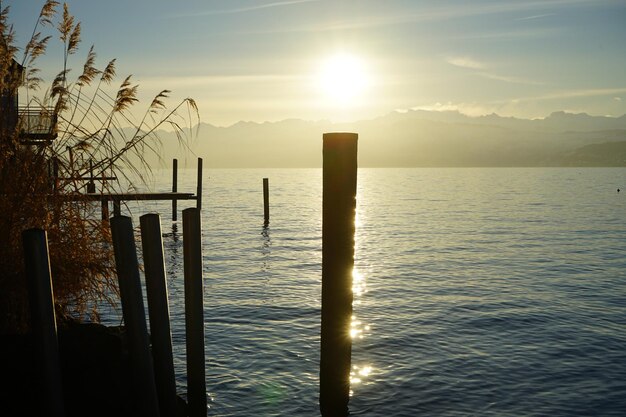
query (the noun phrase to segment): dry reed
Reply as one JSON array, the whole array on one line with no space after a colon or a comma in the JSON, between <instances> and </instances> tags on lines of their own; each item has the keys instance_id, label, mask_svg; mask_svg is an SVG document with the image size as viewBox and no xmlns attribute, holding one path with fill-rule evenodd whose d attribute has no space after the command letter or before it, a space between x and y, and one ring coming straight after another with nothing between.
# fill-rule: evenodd
<instances>
[{"instance_id":1,"label":"dry reed","mask_svg":"<svg viewBox=\"0 0 626 417\"><path fill-rule=\"evenodd\" d=\"M147 168L144 158L146 152L157 152L159 148L157 130L166 124L173 126L182 145L192 129L188 126L198 114L195 102L189 97L170 109L164 105L170 91L164 90L157 94L139 121L135 121L132 110L137 104L138 86L133 84L131 77L125 78L115 93L110 93L110 84L115 80L115 60L111 60L102 70L95 67L96 55L92 46L89 50L80 75L73 81L68 80L70 59L78 50L81 28L64 3L62 14L57 14L58 2L47 0L37 18L31 38L24 48L20 63L25 67L23 79L14 80L18 49L14 45L13 27L8 23L9 9L0 3L0 86L3 95L20 87L26 91L28 109L37 111L44 117L57 114L56 139L48 145L24 145L19 131L25 128L18 123L14 129L6 129L6 122L0 130L0 270L0 334L27 331L29 323L20 232L31 227L47 229L57 317L98 320L99 305L115 303L117 290L108 225L101 220L92 202L68 201L86 191L86 182L78 178L89 176L91 168L97 177L110 176L127 179L128 173L142 178ZM36 66L36 59L44 55L52 36L42 34L42 29L55 27L63 47L63 67L46 92L36 95L43 82ZM105 193L119 186L114 183L102 183L101 192ZM59 179L52 175L54 160L59 166Z\"/></svg>"}]
</instances>

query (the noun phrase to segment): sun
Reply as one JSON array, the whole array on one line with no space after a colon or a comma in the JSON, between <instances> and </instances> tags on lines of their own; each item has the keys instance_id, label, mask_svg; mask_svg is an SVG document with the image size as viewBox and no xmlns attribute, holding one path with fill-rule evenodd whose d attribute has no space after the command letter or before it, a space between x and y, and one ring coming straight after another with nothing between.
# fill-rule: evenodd
<instances>
[{"instance_id":1,"label":"sun","mask_svg":"<svg viewBox=\"0 0 626 417\"><path fill-rule=\"evenodd\" d=\"M318 85L328 100L333 104L343 106L348 106L356 104L358 98L364 94L369 84L369 80L363 60L355 56L343 53L334 55L324 60L320 67L318 78Z\"/></svg>"}]
</instances>

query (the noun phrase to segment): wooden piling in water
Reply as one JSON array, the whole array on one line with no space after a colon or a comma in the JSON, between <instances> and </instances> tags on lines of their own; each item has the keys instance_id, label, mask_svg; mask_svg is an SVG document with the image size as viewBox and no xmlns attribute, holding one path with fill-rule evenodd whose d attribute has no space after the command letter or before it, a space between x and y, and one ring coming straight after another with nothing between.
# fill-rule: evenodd
<instances>
[{"instance_id":1,"label":"wooden piling in water","mask_svg":"<svg viewBox=\"0 0 626 417\"><path fill-rule=\"evenodd\" d=\"M203 299L202 257L201 242L201 222L200 207L183 209L183 234L185 311L188 390L187 394L189 417L206 417L207 409L205 370L204 324ZM199 173L201 166L201 159L199 159ZM200 189L197 197L200 199Z\"/></svg>"},{"instance_id":2,"label":"wooden piling in water","mask_svg":"<svg viewBox=\"0 0 626 417\"><path fill-rule=\"evenodd\" d=\"M202 189L203 171L202 173L203 167L203 162L202 158L198 158L197 163L197 178L196 207L199 210L203 209L202 208Z\"/></svg>"},{"instance_id":3,"label":"wooden piling in water","mask_svg":"<svg viewBox=\"0 0 626 417\"><path fill-rule=\"evenodd\" d=\"M41 399L41 415L60 417L65 415L59 358L59 353L54 305L54 299L49 261L47 235L45 231L40 229L30 229L22 232L25 268L30 304L33 341L37 354L36 368L41 372L39 376L40 390L37 398Z\"/></svg>"},{"instance_id":4,"label":"wooden piling in water","mask_svg":"<svg viewBox=\"0 0 626 417\"><path fill-rule=\"evenodd\" d=\"M108 201L104 200L102 200L101 203L101 210L102 220L104 221L108 221L109 217L109 210Z\"/></svg>"},{"instance_id":5,"label":"wooden piling in water","mask_svg":"<svg viewBox=\"0 0 626 417\"><path fill-rule=\"evenodd\" d=\"M137 410L136 415L148 417L153 416L159 416L159 410L152 358L150 351L137 258L136 249L131 218L126 216L113 216L110 221L116 266L118 277L122 308L131 359L132 373L137 396Z\"/></svg>"},{"instance_id":6,"label":"wooden piling in water","mask_svg":"<svg viewBox=\"0 0 626 417\"><path fill-rule=\"evenodd\" d=\"M269 211L269 179L267 178L263 178L263 190L264 212L264 223L266 227L269 223L270 216Z\"/></svg>"},{"instance_id":7,"label":"wooden piling in water","mask_svg":"<svg viewBox=\"0 0 626 417\"><path fill-rule=\"evenodd\" d=\"M177 192L178 170L178 161L177 159L173 159L173 163L172 184L172 193L176 193ZM172 221L177 221L177 199L173 198L172 201Z\"/></svg>"},{"instance_id":8,"label":"wooden piling in water","mask_svg":"<svg viewBox=\"0 0 626 417\"><path fill-rule=\"evenodd\" d=\"M177 404L175 374L173 363L172 342L168 298L167 283L164 259L160 218L159 214L147 214L140 217L142 245L151 336L155 378L158 399L161 416L175 417L177 413Z\"/></svg>"},{"instance_id":9,"label":"wooden piling in water","mask_svg":"<svg viewBox=\"0 0 626 417\"><path fill-rule=\"evenodd\" d=\"M323 209L322 242L322 301L320 375L320 410L323 417L343 417L348 415L348 406L350 387L351 348L350 324L352 315L352 274L354 263L354 244L356 201L357 163L357 147L358 135L354 133L325 133L323 137Z\"/></svg>"},{"instance_id":10,"label":"wooden piling in water","mask_svg":"<svg viewBox=\"0 0 626 417\"><path fill-rule=\"evenodd\" d=\"M113 210L114 216L121 216L121 201L118 199L113 198Z\"/></svg>"},{"instance_id":11,"label":"wooden piling in water","mask_svg":"<svg viewBox=\"0 0 626 417\"><path fill-rule=\"evenodd\" d=\"M95 190L95 185L93 171L93 162L90 158L89 163L89 181L87 184L87 193L95 193L96 189Z\"/></svg>"}]
</instances>

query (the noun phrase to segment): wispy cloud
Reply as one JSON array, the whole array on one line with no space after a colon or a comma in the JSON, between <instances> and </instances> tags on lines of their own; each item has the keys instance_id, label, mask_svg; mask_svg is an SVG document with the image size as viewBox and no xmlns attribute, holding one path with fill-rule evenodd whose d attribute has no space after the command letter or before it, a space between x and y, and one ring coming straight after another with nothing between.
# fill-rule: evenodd
<instances>
[{"instance_id":1,"label":"wispy cloud","mask_svg":"<svg viewBox=\"0 0 626 417\"><path fill-rule=\"evenodd\" d=\"M418 110L442 112L457 112L464 115L472 117L482 116L493 113L497 110L497 108L489 105L474 103L454 103L449 101L445 103L437 102L433 104L424 105L413 107L409 110ZM398 112L406 112L406 109L397 109Z\"/></svg>"},{"instance_id":2,"label":"wispy cloud","mask_svg":"<svg viewBox=\"0 0 626 417\"><path fill-rule=\"evenodd\" d=\"M598 96L613 96L626 93L626 87L620 87L616 88L581 89L562 90L534 96L520 97L508 100L514 102L542 101L549 100L554 100L572 98L597 97Z\"/></svg>"},{"instance_id":3,"label":"wispy cloud","mask_svg":"<svg viewBox=\"0 0 626 417\"><path fill-rule=\"evenodd\" d=\"M519 77L501 75L493 73L487 72L478 72L477 75L489 79L511 83L517 84L536 85L544 85L544 83L540 82Z\"/></svg>"},{"instance_id":4,"label":"wispy cloud","mask_svg":"<svg viewBox=\"0 0 626 417\"><path fill-rule=\"evenodd\" d=\"M474 69L482 69L486 67L485 64L481 63L474 59L469 57L449 57L445 59L451 65L463 68Z\"/></svg>"},{"instance_id":5,"label":"wispy cloud","mask_svg":"<svg viewBox=\"0 0 626 417\"><path fill-rule=\"evenodd\" d=\"M185 17L192 17L216 15L231 14L244 13L259 10L294 5L303 3L316 2L321 0L287 0L285 1L281 1L245 7L233 8L229 9L209 10L193 12L193 13L178 14L172 17L180 18Z\"/></svg>"},{"instance_id":6,"label":"wispy cloud","mask_svg":"<svg viewBox=\"0 0 626 417\"><path fill-rule=\"evenodd\" d=\"M510 83L532 85L543 85L543 83L519 77L499 74L490 69L488 65L470 57L464 56L458 56L456 57L447 57L446 62L451 65L472 71L476 75L488 79Z\"/></svg>"},{"instance_id":7,"label":"wispy cloud","mask_svg":"<svg viewBox=\"0 0 626 417\"><path fill-rule=\"evenodd\" d=\"M299 24L295 26L286 26L276 29L270 29L245 33L284 33L336 31L362 29L431 21L442 21L467 17L526 12L534 13L527 19L545 17L556 13L536 13L541 11L563 7L569 8L579 6L593 6L599 3L610 3L616 0L535 0L531 1L501 2L493 2L483 3L473 2L453 7L445 6L435 6L428 9L423 9L416 13L405 13L391 12L387 15L377 16L371 15L339 20L332 22L323 22L308 24ZM284 3L297 3L317 0L293 0ZM251 6L255 9L268 6ZM271 4L282 5L283 2ZM241 11L247 11L244 7ZM219 14L213 12L209 14Z\"/></svg>"},{"instance_id":8,"label":"wispy cloud","mask_svg":"<svg viewBox=\"0 0 626 417\"><path fill-rule=\"evenodd\" d=\"M557 14L553 13L547 13L545 14L541 14L524 17L516 19L518 21L523 21L539 19L547 17L555 16Z\"/></svg>"}]
</instances>

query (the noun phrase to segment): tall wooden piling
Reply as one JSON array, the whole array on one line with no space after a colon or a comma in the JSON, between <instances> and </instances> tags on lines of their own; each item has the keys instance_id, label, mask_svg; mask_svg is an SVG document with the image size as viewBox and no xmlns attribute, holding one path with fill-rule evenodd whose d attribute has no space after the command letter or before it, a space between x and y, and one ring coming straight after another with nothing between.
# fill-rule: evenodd
<instances>
[{"instance_id":1,"label":"tall wooden piling","mask_svg":"<svg viewBox=\"0 0 626 417\"><path fill-rule=\"evenodd\" d=\"M61 373L59 361L59 353L54 305L54 299L49 261L47 235L45 231L40 229L29 229L22 233L25 267L29 295L33 341L38 354L36 368L41 371L38 379L41 386L37 396L41 401L41 415L60 417L65 416L65 411L61 381Z\"/></svg>"},{"instance_id":2,"label":"tall wooden piling","mask_svg":"<svg viewBox=\"0 0 626 417\"><path fill-rule=\"evenodd\" d=\"M203 167L203 162L202 158L198 158L197 163L197 190L196 197L197 197L196 204L196 208L199 210L203 209L202 208L202 189L203 171L202 173Z\"/></svg>"},{"instance_id":3,"label":"tall wooden piling","mask_svg":"<svg viewBox=\"0 0 626 417\"><path fill-rule=\"evenodd\" d=\"M118 277L122 308L130 352L133 380L137 398L137 408L136 415L143 416L160 416L159 410L152 358L150 351L137 258L132 222L130 217L124 216L113 216L110 221L116 266Z\"/></svg>"},{"instance_id":4,"label":"tall wooden piling","mask_svg":"<svg viewBox=\"0 0 626 417\"><path fill-rule=\"evenodd\" d=\"M267 226L269 223L270 216L269 211L269 179L267 178L263 178L263 190L264 212L264 224Z\"/></svg>"},{"instance_id":5,"label":"tall wooden piling","mask_svg":"<svg viewBox=\"0 0 626 417\"><path fill-rule=\"evenodd\" d=\"M178 160L173 158L172 186L172 193L176 193L177 191L178 173ZM172 200L172 221L177 221L177 201L174 197Z\"/></svg>"},{"instance_id":6,"label":"tall wooden piling","mask_svg":"<svg viewBox=\"0 0 626 417\"><path fill-rule=\"evenodd\" d=\"M108 201L104 199L101 202L101 210L102 220L104 221L108 221L109 219L109 210Z\"/></svg>"},{"instance_id":7,"label":"tall wooden piling","mask_svg":"<svg viewBox=\"0 0 626 417\"><path fill-rule=\"evenodd\" d=\"M95 193L96 190L95 185L93 171L93 162L90 158L89 163L89 181L87 184L87 193Z\"/></svg>"},{"instance_id":8,"label":"tall wooden piling","mask_svg":"<svg viewBox=\"0 0 626 417\"><path fill-rule=\"evenodd\" d=\"M142 244L148 306L152 344L152 351L154 362L154 369L160 412L162 417L177 416L177 404L175 374L173 363L172 343L167 286L160 218L159 214L147 214L140 217Z\"/></svg>"},{"instance_id":9,"label":"tall wooden piling","mask_svg":"<svg viewBox=\"0 0 626 417\"><path fill-rule=\"evenodd\" d=\"M207 409L205 370L204 324L203 299L202 257L201 242L201 222L200 207L183 209L183 241L185 308L187 365L187 374L188 390L187 394L189 417L206 417ZM201 159L199 159L199 169L201 166Z\"/></svg>"},{"instance_id":10,"label":"tall wooden piling","mask_svg":"<svg viewBox=\"0 0 626 417\"><path fill-rule=\"evenodd\" d=\"M350 324L352 313L352 272L354 264L354 246L357 170L357 147L358 135L354 133L325 133L323 137L323 209L322 242L322 308L321 331L320 384L320 410L323 417L343 417L348 415L348 407L350 384L351 348Z\"/></svg>"}]
</instances>

